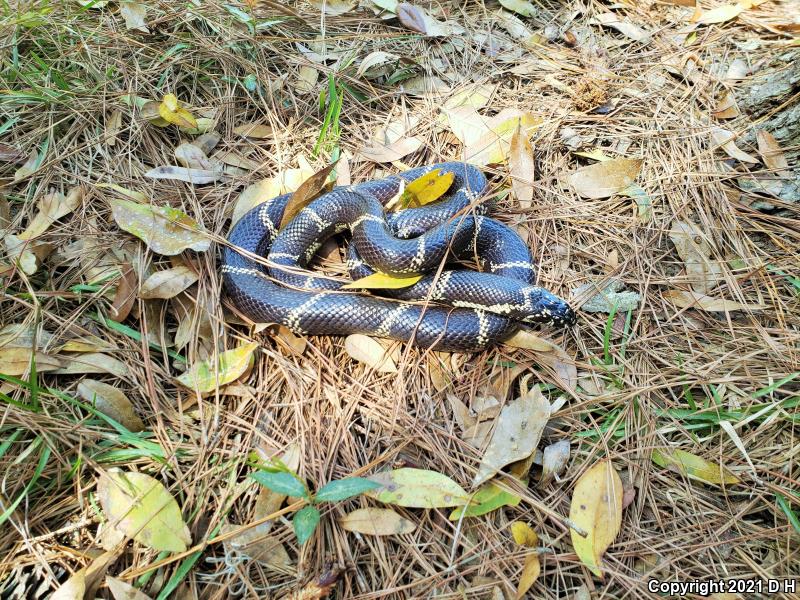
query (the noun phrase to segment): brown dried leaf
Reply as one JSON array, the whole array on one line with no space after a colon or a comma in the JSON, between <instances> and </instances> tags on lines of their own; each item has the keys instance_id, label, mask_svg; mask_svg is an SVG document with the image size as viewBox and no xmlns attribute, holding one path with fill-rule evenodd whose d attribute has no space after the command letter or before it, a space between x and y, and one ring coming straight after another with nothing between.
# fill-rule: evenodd
<instances>
[{"instance_id":1,"label":"brown dried leaf","mask_svg":"<svg viewBox=\"0 0 800 600\"><path fill-rule=\"evenodd\" d=\"M133 586L121 580L111 576L106 576L106 584L114 599L115 600L151 600L151 598Z\"/></svg>"},{"instance_id":2,"label":"brown dried leaf","mask_svg":"<svg viewBox=\"0 0 800 600\"><path fill-rule=\"evenodd\" d=\"M187 168L195 170L210 170L215 171L217 167L198 146L188 142L184 142L175 148L174 155L180 164Z\"/></svg>"},{"instance_id":3,"label":"brown dried leaf","mask_svg":"<svg viewBox=\"0 0 800 600\"><path fill-rule=\"evenodd\" d=\"M345 342L345 349L351 358L383 373L397 373L397 368L396 364L400 357L399 350L396 345L392 344L388 348L375 339L361 334L353 334L346 337Z\"/></svg>"},{"instance_id":4,"label":"brown dried leaf","mask_svg":"<svg viewBox=\"0 0 800 600\"><path fill-rule=\"evenodd\" d=\"M773 135L766 130L760 129L756 132L759 153L762 157L765 165L771 170L775 171L783 177L789 177L792 175L788 171L789 165L785 155L779 144Z\"/></svg>"},{"instance_id":5,"label":"brown dried leaf","mask_svg":"<svg viewBox=\"0 0 800 600\"><path fill-rule=\"evenodd\" d=\"M636 25L629 22L618 14L612 12L600 13L593 19L589 22L594 22L604 26L610 27L618 31L624 35L636 41L647 43L651 40L651 35Z\"/></svg>"},{"instance_id":6,"label":"brown dried leaf","mask_svg":"<svg viewBox=\"0 0 800 600\"><path fill-rule=\"evenodd\" d=\"M703 231L693 223L676 221L672 226L669 235L679 255L684 262L688 279L692 288L696 291L705 294L715 287L723 277L721 264L710 257L712 249Z\"/></svg>"},{"instance_id":7,"label":"brown dried leaf","mask_svg":"<svg viewBox=\"0 0 800 600\"><path fill-rule=\"evenodd\" d=\"M718 119L733 119L741 114L734 95L731 91L727 91L726 93L719 102L712 113L713 116Z\"/></svg>"},{"instance_id":8,"label":"brown dried leaf","mask_svg":"<svg viewBox=\"0 0 800 600\"><path fill-rule=\"evenodd\" d=\"M240 136L255 139L267 139L273 137L273 131L272 126L258 123L247 123L234 128L233 132Z\"/></svg>"},{"instance_id":9,"label":"brown dried leaf","mask_svg":"<svg viewBox=\"0 0 800 600\"><path fill-rule=\"evenodd\" d=\"M549 445L544 449L542 459L542 472L539 484L540 487L548 484L553 478L561 473L566 466L570 455L570 442L567 440L561 440L557 442Z\"/></svg>"},{"instance_id":10,"label":"brown dried leaf","mask_svg":"<svg viewBox=\"0 0 800 600\"><path fill-rule=\"evenodd\" d=\"M593 199L607 198L630 186L635 180L641 168L642 159L611 159L586 166L578 169L568 176L568 181L582 197Z\"/></svg>"},{"instance_id":11,"label":"brown dried leaf","mask_svg":"<svg viewBox=\"0 0 800 600\"><path fill-rule=\"evenodd\" d=\"M122 0L119 3L120 12L125 19L126 29L140 31L144 33L149 33L149 30L145 22L147 7L146 5L135 1Z\"/></svg>"},{"instance_id":12,"label":"brown dried leaf","mask_svg":"<svg viewBox=\"0 0 800 600\"><path fill-rule=\"evenodd\" d=\"M26 230L19 234L19 239L24 240L30 240L39 236L43 233L57 220L75 210L81 203L83 199L83 187L75 187L65 196L58 192L49 193L42 196L38 203L39 212L34 217L31 221Z\"/></svg>"},{"instance_id":13,"label":"brown dried leaf","mask_svg":"<svg viewBox=\"0 0 800 600\"><path fill-rule=\"evenodd\" d=\"M2 365L2 373L12 376L20 376L28 372L31 365L32 352L30 348L16 347L2 347L0 350L0 365ZM37 372L53 371L61 367L60 359L41 352L36 352L33 358L35 362Z\"/></svg>"},{"instance_id":14,"label":"brown dried leaf","mask_svg":"<svg viewBox=\"0 0 800 600\"><path fill-rule=\"evenodd\" d=\"M292 195L289 201L286 205L284 211L279 227L281 229L287 225L303 208L309 204L325 190L330 174L335 167L336 162L334 162L315 173L300 185L300 186Z\"/></svg>"},{"instance_id":15,"label":"brown dried leaf","mask_svg":"<svg viewBox=\"0 0 800 600\"><path fill-rule=\"evenodd\" d=\"M759 311L768 307L762 304L744 304L729 300L715 298L695 292L679 290L668 290L663 293L663 297L677 306L681 308L697 308L711 312L725 312L739 310Z\"/></svg>"},{"instance_id":16,"label":"brown dried leaf","mask_svg":"<svg viewBox=\"0 0 800 600\"><path fill-rule=\"evenodd\" d=\"M384 508L370 507L353 511L340 518L339 522L343 529L367 535L380 536L412 534L416 529L416 524L390 509Z\"/></svg>"},{"instance_id":17,"label":"brown dried leaf","mask_svg":"<svg viewBox=\"0 0 800 600\"><path fill-rule=\"evenodd\" d=\"M29 156L25 163L14 172L14 183L21 180L32 174L38 169L39 159L38 151L34 149Z\"/></svg>"},{"instance_id":18,"label":"brown dried leaf","mask_svg":"<svg viewBox=\"0 0 800 600\"><path fill-rule=\"evenodd\" d=\"M123 379L128 379L130 374L128 366L124 363L106 354L100 353L85 353L76 355L64 355L59 358L62 360L63 366L53 371L56 374L64 374L68 375L77 374L88 374L109 373L114 375Z\"/></svg>"},{"instance_id":19,"label":"brown dried leaf","mask_svg":"<svg viewBox=\"0 0 800 600\"><path fill-rule=\"evenodd\" d=\"M512 136L508 160L512 189L521 208L531 208L533 195L533 185L535 178L535 165L533 149L527 136L522 134L519 128Z\"/></svg>"},{"instance_id":20,"label":"brown dried leaf","mask_svg":"<svg viewBox=\"0 0 800 600\"><path fill-rule=\"evenodd\" d=\"M758 159L740 149L734 142L735 136L732 132L722 128L714 127L711 133L712 139L716 147L720 147L730 156L742 162L751 163L757 163Z\"/></svg>"},{"instance_id":21,"label":"brown dried leaf","mask_svg":"<svg viewBox=\"0 0 800 600\"><path fill-rule=\"evenodd\" d=\"M118 389L105 383L91 379L84 379L78 386L77 390L79 395L98 410L120 423L133 432L144 430L144 425L141 419L136 413L129 399Z\"/></svg>"},{"instance_id":22,"label":"brown dried leaf","mask_svg":"<svg viewBox=\"0 0 800 600\"><path fill-rule=\"evenodd\" d=\"M137 297L136 292L138 280L136 273L131 264L125 262L121 267L121 271L113 303L110 309L109 318L116 322L122 322L127 318L132 309Z\"/></svg>"}]
</instances>

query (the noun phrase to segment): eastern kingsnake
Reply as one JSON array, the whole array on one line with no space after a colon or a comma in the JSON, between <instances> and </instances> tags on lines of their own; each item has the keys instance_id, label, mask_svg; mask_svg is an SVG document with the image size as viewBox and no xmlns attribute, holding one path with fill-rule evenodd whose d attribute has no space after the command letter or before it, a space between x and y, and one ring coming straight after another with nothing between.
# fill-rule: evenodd
<instances>
[{"instance_id":1,"label":"eastern kingsnake","mask_svg":"<svg viewBox=\"0 0 800 600\"><path fill-rule=\"evenodd\" d=\"M282 195L254 207L233 226L223 253L222 270L228 295L237 309L253 321L283 324L298 334L323 335L365 334L404 341L420 346L453 351L478 351L515 333L522 323L550 323L562 326L573 326L577 316L565 301L535 285L536 271L529 249L512 229L481 214L483 206L474 204L486 188L486 179L476 167L464 163L450 162L412 169L387 178L334 189L306 206L279 232L278 227L291 194ZM325 239L348 228L352 234L347 265L354 280L372 273L372 269L391 274L429 273L409 288L379 291L404 302L340 291L341 282L315 275L303 269ZM410 182L435 169L455 175L447 198L419 208L409 208L386 215L382 205L397 195L402 181ZM477 257L484 272L449 270L434 273L445 259ZM260 264L239 250L268 258L269 267ZM410 305L409 300L435 301ZM450 304L453 308L444 308L437 303ZM473 214L463 215L468 206Z\"/></svg>"}]
</instances>

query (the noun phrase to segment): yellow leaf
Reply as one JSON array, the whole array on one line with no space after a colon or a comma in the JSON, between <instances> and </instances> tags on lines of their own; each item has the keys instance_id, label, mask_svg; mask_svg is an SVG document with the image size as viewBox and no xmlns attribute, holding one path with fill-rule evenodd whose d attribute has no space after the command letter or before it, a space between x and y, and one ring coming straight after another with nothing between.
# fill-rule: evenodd
<instances>
[{"instance_id":1,"label":"yellow leaf","mask_svg":"<svg viewBox=\"0 0 800 600\"><path fill-rule=\"evenodd\" d=\"M532 554L527 557L521 574L517 589L516 600L522 599L536 581L539 575L541 570L539 558L538 554Z\"/></svg>"},{"instance_id":2,"label":"yellow leaf","mask_svg":"<svg viewBox=\"0 0 800 600\"><path fill-rule=\"evenodd\" d=\"M398 535L413 533L416 529L416 524L390 509L384 508L370 507L352 511L339 520L341 527L348 531L377 536Z\"/></svg>"},{"instance_id":3,"label":"yellow leaf","mask_svg":"<svg viewBox=\"0 0 800 600\"><path fill-rule=\"evenodd\" d=\"M623 484L619 476L609 460L602 460L594 465L582 475L576 484L572 497L569 517L572 522L586 532L587 536L583 537L572 528L570 532L573 547L581 561L596 575L602 578L600 567L601 558L618 534L621 525Z\"/></svg>"},{"instance_id":4,"label":"yellow leaf","mask_svg":"<svg viewBox=\"0 0 800 600\"><path fill-rule=\"evenodd\" d=\"M353 334L346 337L345 342L345 349L350 356L355 360L363 363L383 373L397 373L396 359L399 359L399 351L391 352L379 342L375 339L362 334Z\"/></svg>"},{"instance_id":5,"label":"yellow leaf","mask_svg":"<svg viewBox=\"0 0 800 600\"><path fill-rule=\"evenodd\" d=\"M450 172L442 174L440 169L436 169L407 184L400 201L401 207L406 208L411 206L416 207L423 206L439 199L450 187L454 179L454 173Z\"/></svg>"},{"instance_id":6,"label":"yellow leaf","mask_svg":"<svg viewBox=\"0 0 800 600\"><path fill-rule=\"evenodd\" d=\"M342 289L400 289L412 286L422 279L423 275L415 275L407 277L402 277L376 272L372 274L342 286Z\"/></svg>"},{"instance_id":7,"label":"yellow leaf","mask_svg":"<svg viewBox=\"0 0 800 600\"><path fill-rule=\"evenodd\" d=\"M568 181L582 197L593 199L607 198L619 192L632 184L640 171L642 159L610 159L579 168L568 176Z\"/></svg>"},{"instance_id":8,"label":"yellow leaf","mask_svg":"<svg viewBox=\"0 0 800 600\"><path fill-rule=\"evenodd\" d=\"M516 543L519 545L527 547L535 547L538 542L538 536L529 524L521 521L512 522L511 529L512 535Z\"/></svg>"},{"instance_id":9,"label":"yellow leaf","mask_svg":"<svg viewBox=\"0 0 800 600\"><path fill-rule=\"evenodd\" d=\"M157 480L145 474L136 472L124 472L117 468L112 468L101 475L98 483L97 494L110 527L146 546L160 551L183 552L191 541L189 529L185 524L178 504L164 486Z\"/></svg>"},{"instance_id":10,"label":"yellow leaf","mask_svg":"<svg viewBox=\"0 0 800 600\"><path fill-rule=\"evenodd\" d=\"M455 482L443 474L428 470L409 468L401 468L391 471L378 473L368 478L382 485L382 487L367 491L365 495L384 503L413 508L440 508L466 505L469 499L469 494Z\"/></svg>"},{"instance_id":11,"label":"yellow leaf","mask_svg":"<svg viewBox=\"0 0 800 600\"><path fill-rule=\"evenodd\" d=\"M659 466L676 471L695 480L718 485L724 483L729 485L738 483L741 481L722 465L712 463L696 455L677 449L672 450L654 450L652 454L652 460Z\"/></svg>"},{"instance_id":12,"label":"yellow leaf","mask_svg":"<svg viewBox=\"0 0 800 600\"><path fill-rule=\"evenodd\" d=\"M604 161L611 160L611 157L604 153L602 149L598 148L594 148L594 149L588 152L574 152L575 155L594 160L599 161Z\"/></svg>"},{"instance_id":13,"label":"yellow leaf","mask_svg":"<svg viewBox=\"0 0 800 600\"><path fill-rule=\"evenodd\" d=\"M253 353L258 346L258 342L250 342L228 351L224 352L219 355L215 365L212 358L208 360L198 362L190 369L177 378L177 381L188 388L193 389L202 394L212 392L218 387L234 381L244 374L253 365Z\"/></svg>"},{"instance_id":14,"label":"yellow leaf","mask_svg":"<svg viewBox=\"0 0 800 600\"><path fill-rule=\"evenodd\" d=\"M170 123L182 128L187 128L194 129L198 127L196 119L185 109L181 107L176 97L172 94L167 94L161 103L158 107L158 113L161 118Z\"/></svg>"}]
</instances>

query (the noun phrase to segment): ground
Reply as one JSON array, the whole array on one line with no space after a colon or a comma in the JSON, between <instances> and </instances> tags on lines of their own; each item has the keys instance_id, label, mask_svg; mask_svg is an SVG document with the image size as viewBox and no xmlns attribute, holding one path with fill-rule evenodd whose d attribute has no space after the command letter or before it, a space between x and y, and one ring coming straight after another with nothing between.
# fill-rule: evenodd
<instances>
[{"instance_id":1,"label":"ground","mask_svg":"<svg viewBox=\"0 0 800 600\"><path fill-rule=\"evenodd\" d=\"M137 3L32 2L3 7L0 196L0 307L0 591L44 598L111 547L103 570L153 598L282 597L318 580L333 564L343 569L330 593L337 598L513 598L526 560L538 552L542 569L528 596L540 598L649 598L648 580L779 579L800 573L797 439L800 323L797 206L764 188L791 179L798 149L774 131L790 162L781 168L755 136L772 115L796 104L796 89L757 113L729 109L755 76L791 74L797 64L779 60L796 43L797 11L788 1L731 6L721 20L702 16L722 4L703 2L699 13L686 2L556 2L528 3L466 2L421 3L427 11L368 0L337 15L320 12L321 3L152 3L136 25ZM581 316L574 329L537 329L535 350L504 345L476 354L440 355L400 345L394 372L381 372L351 358L341 338L297 338L243 321L223 296L218 257L244 187L293 171L296 179L339 159L335 176L355 183L413 166L462 158L470 118L527 114L535 168L530 202L510 191L507 134L499 161L485 162L492 214L524 234L540 267L540 284L572 301ZM520 502L479 516L449 521L450 508L397 508L364 496L322 505L322 522L301 549L289 520L299 504L275 499L252 479L258 457L281 456L313 490L332 480L410 466L442 473L470 492L487 440L466 435L469 420L488 420L535 384L553 408L538 449L568 440L570 457L557 478L541 483L541 457L523 480L499 476ZM190 539L186 552L159 551L138 538L110 540L101 483L111 468L150 475L175 498ZM624 493L621 525L596 576L578 559L566 521L576 484L591 466L606 458L620 475ZM121 199L179 209L195 221L208 248L166 256L122 228L111 207ZM179 106L220 138L209 143L211 182L147 177L152 168L176 164L175 147L201 138L178 124ZM202 395L177 381L186 368L252 341L251 358L230 382ZM640 159L630 187L594 195L606 174L580 194L569 174L608 159ZM346 531L339 520L357 508L388 507L415 525L410 533L380 537ZM178 267L188 283L166 299L141 297L140 284L156 271ZM617 308L596 311L597 293L610 285L627 293ZM539 536L534 549L517 544L510 533L514 523L528 523ZM90 406L98 389L111 396L113 423ZM323 267L342 275L341 254L329 247ZM694 468L674 458L676 449L700 458ZM38 212L43 229L29 234ZM101 573L99 595L110 594Z\"/></svg>"}]
</instances>

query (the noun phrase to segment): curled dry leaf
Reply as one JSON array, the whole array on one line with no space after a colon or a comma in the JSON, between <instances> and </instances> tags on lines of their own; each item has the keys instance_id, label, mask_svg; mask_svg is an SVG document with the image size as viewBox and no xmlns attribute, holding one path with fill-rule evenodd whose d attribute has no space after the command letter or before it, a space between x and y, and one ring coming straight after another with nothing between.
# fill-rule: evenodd
<instances>
[{"instance_id":1,"label":"curled dry leaf","mask_svg":"<svg viewBox=\"0 0 800 600\"><path fill-rule=\"evenodd\" d=\"M743 2L738 2L740 3L719 6L707 11L699 12L692 17L692 21L698 24L713 24L722 23L735 18L749 6Z\"/></svg>"},{"instance_id":2,"label":"curled dry leaf","mask_svg":"<svg viewBox=\"0 0 800 600\"><path fill-rule=\"evenodd\" d=\"M717 104L712 113L713 116L718 119L731 119L740 115L740 111L736 102L734 94L730 91L727 91Z\"/></svg>"},{"instance_id":3,"label":"curled dry leaf","mask_svg":"<svg viewBox=\"0 0 800 600\"><path fill-rule=\"evenodd\" d=\"M249 560L278 569L284 569L293 563L278 535L269 534L271 523L262 523L243 531L224 541L226 551L234 556ZM224 535L240 528L226 523L222 527L220 533Z\"/></svg>"},{"instance_id":4,"label":"curled dry leaf","mask_svg":"<svg viewBox=\"0 0 800 600\"><path fill-rule=\"evenodd\" d=\"M83 188L77 187L69 191L66 196L58 192L49 193L42 196L38 203L39 212L34 217L26 229L18 236L20 240L30 240L39 236L43 233L57 220L65 216L75 210L81 203L83 199Z\"/></svg>"},{"instance_id":5,"label":"curled dry leaf","mask_svg":"<svg viewBox=\"0 0 800 600\"><path fill-rule=\"evenodd\" d=\"M669 235L679 255L684 262L688 279L692 288L699 293L705 294L715 287L723 277L722 269L719 261L714 260L710 257L712 249L705 233L696 225L690 222L675 221L672 226Z\"/></svg>"},{"instance_id":6,"label":"curled dry leaf","mask_svg":"<svg viewBox=\"0 0 800 600\"><path fill-rule=\"evenodd\" d=\"M443 474L428 470L409 468L402 468L396 470L378 473L367 478L373 481L379 483L382 487L365 492L365 495L384 503L413 508L441 508L465 505L469 499L469 494L455 482Z\"/></svg>"},{"instance_id":7,"label":"curled dry leaf","mask_svg":"<svg viewBox=\"0 0 800 600\"><path fill-rule=\"evenodd\" d=\"M118 389L105 383L91 379L84 379L78 386L77 390L79 395L98 410L125 426L129 431L136 432L144 430L144 425L141 419L136 413L129 399Z\"/></svg>"},{"instance_id":8,"label":"curled dry leaf","mask_svg":"<svg viewBox=\"0 0 800 600\"><path fill-rule=\"evenodd\" d=\"M86 567L79 570L71 576L50 596L50 600L82 600L85 598L94 598L100 583L107 570L108 566L116 559L119 553L117 550L113 552L106 552L97 557Z\"/></svg>"},{"instance_id":9,"label":"curled dry leaf","mask_svg":"<svg viewBox=\"0 0 800 600\"><path fill-rule=\"evenodd\" d=\"M137 281L137 276L135 271L130 263L124 263L120 268L120 274L113 302L109 312L109 318L116 322L122 322L127 318L131 311L136 300Z\"/></svg>"},{"instance_id":10,"label":"curled dry leaf","mask_svg":"<svg viewBox=\"0 0 800 600\"><path fill-rule=\"evenodd\" d=\"M539 484L541 486L547 485L552 479L560 474L565 468L570 456L570 442L567 440L561 440L553 444L548 445L543 451L542 464L542 472Z\"/></svg>"},{"instance_id":11,"label":"curled dry leaf","mask_svg":"<svg viewBox=\"0 0 800 600\"><path fill-rule=\"evenodd\" d=\"M155 272L143 282L138 296L144 299L168 299L177 295L199 280L199 275L188 267L184 266L178 266L172 268Z\"/></svg>"},{"instance_id":12,"label":"curled dry leaf","mask_svg":"<svg viewBox=\"0 0 800 600\"><path fill-rule=\"evenodd\" d=\"M293 193L289 201L285 206L279 229L284 227L306 206L321 194L326 188L330 174L335 167L336 162L334 162L315 173L301 184Z\"/></svg>"},{"instance_id":13,"label":"curled dry leaf","mask_svg":"<svg viewBox=\"0 0 800 600\"><path fill-rule=\"evenodd\" d=\"M540 573L540 563L538 554L531 554L526 558L517 588L516 599L520 600L534 584ZM538 536L530 525L521 521L517 521L511 524L512 535L516 543L525 547L532 548L536 546L538 542Z\"/></svg>"},{"instance_id":14,"label":"curled dry leaf","mask_svg":"<svg viewBox=\"0 0 800 600\"><path fill-rule=\"evenodd\" d=\"M619 532L622 518L622 502L623 486L620 477L609 460L602 460L591 467L582 475L576 484L571 501L569 519L586 532L587 536L583 537L573 529L570 530L572 544L580 560L597 576L603 577L600 567L602 556L614 540Z\"/></svg>"},{"instance_id":15,"label":"curled dry leaf","mask_svg":"<svg viewBox=\"0 0 800 600\"><path fill-rule=\"evenodd\" d=\"M344 530L363 534L377 536L400 535L412 533L416 530L416 524L390 509L384 508L371 507L356 510L347 514L338 521Z\"/></svg>"},{"instance_id":16,"label":"curled dry leaf","mask_svg":"<svg viewBox=\"0 0 800 600\"><path fill-rule=\"evenodd\" d=\"M568 181L582 197L593 199L607 198L633 184L640 171L642 163L642 159L625 159L620 158L602 161L578 169L568 176Z\"/></svg>"},{"instance_id":17,"label":"curled dry leaf","mask_svg":"<svg viewBox=\"0 0 800 600\"><path fill-rule=\"evenodd\" d=\"M528 137L517 130L512 136L508 160L512 189L521 208L531 208L533 196L533 185L535 177L535 167L533 150Z\"/></svg>"},{"instance_id":18,"label":"curled dry leaf","mask_svg":"<svg viewBox=\"0 0 800 600\"><path fill-rule=\"evenodd\" d=\"M741 481L721 464L712 463L699 456L677 449L671 450L665 449L663 450L654 450L652 454L652 461L662 467L675 471L695 480L718 485L725 484L732 485Z\"/></svg>"},{"instance_id":19,"label":"curled dry leaf","mask_svg":"<svg viewBox=\"0 0 800 600\"><path fill-rule=\"evenodd\" d=\"M234 349L219 354L216 361L212 358L195 363L192 367L175 379L181 384L202 394L211 393L221 386L236 380L244 374L252 366L254 359L253 353L258 346L258 342L250 342L239 346Z\"/></svg>"},{"instance_id":20,"label":"curled dry leaf","mask_svg":"<svg viewBox=\"0 0 800 600\"><path fill-rule=\"evenodd\" d=\"M538 336L530 330L524 329L519 329L509 338L502 343L512 347L534 350L542 352L548 352L553 350L554 344Z\"/></svg>"},{"instance_id":21,"label":"curled dry leaf","mask_svg":"<svg viewBox=\"0 0 800 600\"><path fill-rule=\"evenodd\" d=\"M740 310L757 311L767 308L762 304L744 304L729 300L711 297L706 295L695 292L679 290L668 290L663 293L663 297L677 306L681 308L698 308L710 312L724 312Z\"/></svg>"},{"instance_id":22,"label":"curled dry leaf","mask_svg":"<svg viewBox=\"0 0 800 600\"><path fill-rule=\"evenodd\" d=\"M163 485L157 480L145 474L113 468L101 474L98 484L97 492L102 508L111 528L150 548L160 551L181 552L186 550L191 541L189 529L185 524L178 504Z\"/></svg>"},{"instance_id":23,"label":"curled dry leaf","mask_svg":"<svg viewBox=\"0 0 800 600\"><path fill-rule=\"evenodd\" d=\"M368 336L360 334L353 334L346 337L345 342L345 349L351 358L368 366L382 373L397 373L397 368L396 364L400 357L398 348L393 344L389 347L393 350L388 349L377 340Z\"/></svg>"},{"instance_id":24,"label":"curled dry leaf","mask_svg":"<svg viewBox=\"0 0 800 600\"><path fill-rule=\"evenodd\" d=\"M303 65L299 69L295 86L296 92L300 94L309 94L314 92L319 76L319 71L315 68L309 65Z\"/></svg>"},{"instance_id":25,"label":"curled dry leaf","mask_svg":"<svg viewBox=\"0 0 800 600\"><path fill-rule=\"evenodd\" d=\"M38 269L39 259L35 251L35 244L29 241L23 240L14 234L6 233L4 241L8 259L17 264L24 274L31 275L35 274Z\"/></svg>"},{"instance_id":26,"label":"curled dry leaf","mask_svg":"<svg viewBox=\"0 0 800 600\"><path fill-rule=\"evenodd\" d=\"M187 249L198 251L206 251L210 246L210 240L198 223L181 211L168 206L156 207L119 199L111 199L112 212L115 220L122 229L141 239L156 253L166 255L176 255Z\"/></svg>"},{"instance_id":27,"label":"curled dry leaf","mask_svg":"<svg viewBox=\"0 0 800 600\"><path fill-rule=\"evenodd\" d=\"M499 416L490 442L485 452L473 482L473 486L479 485L490 478L506 465L528 457L535 451L550 414L550 405L539 390L538 386L533 386L529 392L504 407Z\"/></svg>"},{"instance_id":28,"label":"curled dry leaf","mask_svg":"<svg viewBox=\"0 0 800 600\"><path fill-rule=\"evenodd\" d=\"M423 275L415 275L407 277L396 276L379 272L377 272L359 279L345 285L340 289L402 289L413 285L422 279Z\"/></svg>"},{"instance_id":29,"label":"curled dry leaf","mask_svg":"<svg viewBox=\"0 0 800 600\"><path fill-rule=\"evenodd\" d=\"M731 131L717 127L713 127L711 133L712 140L716 148L720 147L731 157L746 163L757 163L758 161L755 157L741 150L734 142L735 136Z\"/></svg>"}]
</instances>

